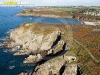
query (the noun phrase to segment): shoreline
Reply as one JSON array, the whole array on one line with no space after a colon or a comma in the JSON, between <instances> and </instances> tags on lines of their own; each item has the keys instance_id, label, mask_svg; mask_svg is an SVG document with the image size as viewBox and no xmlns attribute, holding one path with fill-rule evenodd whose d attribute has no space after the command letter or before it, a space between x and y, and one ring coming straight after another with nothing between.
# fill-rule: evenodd
<instances>
[{"instance_id":1,"label":"shoreline","mask_svg":"<svg viewBox=\"0 0 100 75\"><path fill-rule=\"evenodd\" d=\"M94 25L95 26L100 25L100 22L94 22L86 21L82 21L84 25Z\"/></svg>"},{"instance_id":2,"label":"shoreline","mask_svg":"<svg viewBox=\"0 0 100 75\"><path fill-rule=\"evenodd\" d=\"M40 15L36 14L38 15L34 14L23 14L19 13L15 15L18 16L27 16L34 17L38 17L51 18L56 18L69 19L73 19L81 22L82 25L94 25L95 26L100 25L100 22L96 21L98 22L94 21L84 21L79 19L75 19L71 17L73 16L67 16L63 17L54 15Z\"/></svg>"},{"instance_id":3,"label":"shoreline","mask_svg":"<svg viewBox=\"0 0 100 75\"><path fill-rule=\"evenodd\" d=\"M63 18L66 19L64 18L73 19L72 16L65 16L65 17L53 15L44 15L32 14L23 14L19 13L15 15L18 16L25 16L36 17L40 17L53 18Z\"/></svg>"}]
</instances>

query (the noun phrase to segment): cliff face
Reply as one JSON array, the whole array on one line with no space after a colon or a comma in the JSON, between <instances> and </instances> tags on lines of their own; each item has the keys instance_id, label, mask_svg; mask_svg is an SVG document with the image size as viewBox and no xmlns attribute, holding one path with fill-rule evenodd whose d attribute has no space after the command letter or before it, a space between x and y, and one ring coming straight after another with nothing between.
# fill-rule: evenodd
<instances>
[{"instance_id":1,"label":"cliff face","mask_svg":"<svg viewBox=\"0 0 100 75\"><path fill-rule=\"evenodd\" d=\"M38 53L40 51L49 50L53 48L54 47L59 46L59 44L62 44L63 45L65 41L69 47L66 46L66 48L70 48L70 43L71 45L72 39L71 41L72 37L67 35L70 33L69 26L65 25L59 26L61 25L54 25L54 27L51 23L52 26L43 24L44 23L25 23L23 24L17 28L13 30L10 34L10 40L11 40L8 45L8 47L15 47L20 48L20 51L16 53L14 54L17 55L19 54L20 56L19 52L21 53L21 50L23 54L23 50L25 54L28 54L32 52L34 53Z\"/></svg>"},{"instance_id":2,"label":"cliff face","mask_svg":"<svg viewBox=\"0 0 100 75\"><path fill-rule=\"evenodd\" d=\"M73 57L74 59L74 56L65 56L64 58L60 56L61 57L57 57L48 61L45 63L40 65L35 68L35 72L31 75L76 75L77 73L77 64L75 63L70 63L69 60L70 62ZM76 61L71 61L73 62L77 61L75 60ZM71 57L71 59L67 59L70 58Z\"/></svg>"},{"instance_id":3,"label":"cliff face","mask_svg":"<svg viewBox=\"0 0 100 75\"><path fill-rule=\"evenodd\" d=\"M23 64L26 63L32 63L36 64L35 69L32 69L32 72L28 73L23 72L18 75L78 75L78 74L82 75L82 74L84 71L84 74L83 75L88 74L99 74L99 70L98 70L100 67L98 62L99 58L99 51L96 51L99 50L98 43L93 41L95 40L99 41L99 35L96 35L100 32L94 31L93 30L93 26L83 26L75 25L71 26L73 30L71 32L71 29L69 25L61 24L55 24L37 23L25 23L20 26L12 31L8 39L7 47L11 47L14 52L14 55L25 55L25 54L29 55L28 57L24 59ZM93 46L93 54L89 52L92 48ZM77 61L79 64L80 65L77 65ZM72 43L74 45L71 47ZM98 49L96 50L95 48L94 50L94 47ZM72 33L73 31L73 35L72 37ZM91 36L89 35L92 34ZM83 64L85 63L86 65ZM92 68L95 67L97 68ZM74 35L74 39L73 38ZM91 37L92 35L92 39ZM74 40L74 42L72 41ZM78 57L78 61L77 60Z\"/></svg>"},{"instance_id":4,"label":"cliff face","mask_svg":"<svg viewBox=\"0 0 100 75\"><path fill-rule=\"evenodd\" d=\"M30 55L22 62L25 63L34 63L38 66L35 66L35 70L32 71L34 72L30 72L29 75L72 75L76 75L77 71L77 67L76 58L74 54L73 56L71 51L71 55L67 55L68 52L70 52L71 45L73 41L73 39L71 29L69 25L61 24L54 24L38 23L25 23L15 29L11 32L9 37L7 46L12 48L12 51L14 51L14 55ZM22 75L28 74L23 72L19 74ZM76 63L71 63L71 62L75 62Z\"/></svg>"}]
</instances>

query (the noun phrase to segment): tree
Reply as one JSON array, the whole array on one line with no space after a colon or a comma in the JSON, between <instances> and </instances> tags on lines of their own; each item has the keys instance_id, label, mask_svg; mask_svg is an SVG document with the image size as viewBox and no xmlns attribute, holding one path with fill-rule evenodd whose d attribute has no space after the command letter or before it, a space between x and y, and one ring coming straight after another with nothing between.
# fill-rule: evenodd
<instances>
[{"instance_id":1,"label":"tree","mask_svg":"<svg viewBox=\"0 0 100 75\"><path fill-rule=\"evenodd\" d=\"M30 9L29 12L32 13L33 11L34 10Z\"/></svg>"}]
</instances>

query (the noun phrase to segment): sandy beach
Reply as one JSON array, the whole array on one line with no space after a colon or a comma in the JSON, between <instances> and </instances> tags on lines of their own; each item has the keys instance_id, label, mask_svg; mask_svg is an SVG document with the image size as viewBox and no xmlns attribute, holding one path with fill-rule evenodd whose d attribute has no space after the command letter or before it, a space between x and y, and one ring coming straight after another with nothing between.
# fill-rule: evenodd
<instances>
[{"instance_id":1,"label":"sandy beach","mask_svg":"<svg viewBox=\"0 0 100 75\"><path fill-rule=\"evenodd\" d=\"M82 22L86 25L96 25L94 26L99 25L100 25L100 22L94 22L84 21Z\"/></svg>"}]
</instances>

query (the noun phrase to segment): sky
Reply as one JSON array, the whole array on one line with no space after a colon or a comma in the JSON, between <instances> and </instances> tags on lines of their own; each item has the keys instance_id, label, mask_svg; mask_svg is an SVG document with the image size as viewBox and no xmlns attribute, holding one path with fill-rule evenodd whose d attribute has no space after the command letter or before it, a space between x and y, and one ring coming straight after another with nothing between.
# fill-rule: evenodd
<instances>
[{"instance_id":1,"label":"sky","mask_svg":"<svg viewBox=\"0 0 100 75\"><path fill-rule=\"evenodd\" d=\"M0 2L8 1L12 1L23 2L34 2L34 6L82 6L80 5L85 6L100 6L100 0L0 0Z\"/></svg>"}]
</instances>

